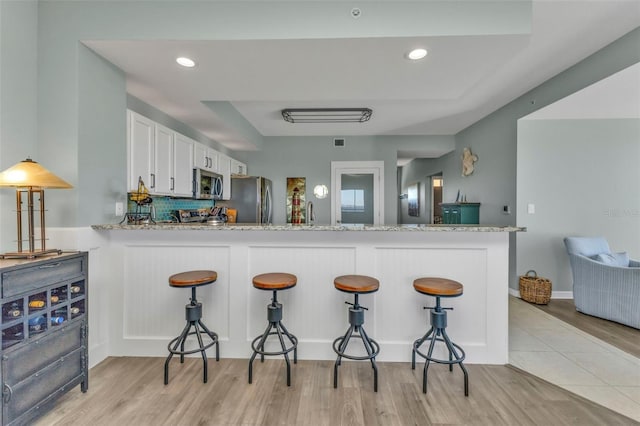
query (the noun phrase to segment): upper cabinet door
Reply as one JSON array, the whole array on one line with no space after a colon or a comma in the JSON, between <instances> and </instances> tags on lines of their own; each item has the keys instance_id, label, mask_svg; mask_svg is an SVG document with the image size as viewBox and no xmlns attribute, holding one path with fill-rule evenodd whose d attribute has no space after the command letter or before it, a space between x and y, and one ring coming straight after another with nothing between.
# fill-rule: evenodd
<instances>
[{"instance_id":1,"label":"upper cabinet door","mask_svg":"<svg viewBox=\"0 0 640 426\"><path fill-rule=\"evenodd\" d=\"M155 129L154 122L132 111L127 111L128 133L127 131L128 157L128 192L137 191L140 177L148 188L151 183L154 166L154 151Z\"/></svg>"},{"instance_id":2,"label":"upper cabinet door","mask_svg":"<svg viewBox=\"0 0 640 426\"><path fill-rule=\"evenodd\" d=\"M219 159L219 153L216 151L200 143L194 142L195 147L194 150L194 154L195 158L194 163L194 167L197 168L217 173L219 173L219 167L218 163Z\"/></svg>"},{"instance_id":3,"label":"upper cabinet door","mask_svg":"<svg viewBox=\"0 0 640 426\"><path fill-rule=\"evenodd\" d=\"M240 175L245 176L243 175L247 175L247 168L245 164L237 160L233 159L231 159L231 174Z\"/></svg>"},{"instance_id":4,"label":"upper cabinet door","mask_svg":"<svg viewBox=\"0 0 640 426\"><path fill-rule=\"evenodd\" d=\"M166 127L156 124L155 135L155 165L150 188L153 193L164 195L172 195L173 161L173 150L174 132Z\"/></svg>"},{"instance_id":5,"label":"upper cabinet door","mask_svg":"<svg viewBox=\"0 0 640 426\"><path fill-rule=\"evenodd\" d=\"M175 133L174 142L173 189L173 195L189 197L193 196L193 161L194 142L190 139L180 134Z\"/></svg>"},{"instance_id":6,"label":"upper cabinet door","mask_svg":"<svg viewBox=\"0 0 640 426\"><path fill-rule=\"evenodd\" d=\"M206 146L202 144L198 143L194 143L194 167L200 169L209 170L209 163L208 150Z\"/></svg>"}]
</instances>

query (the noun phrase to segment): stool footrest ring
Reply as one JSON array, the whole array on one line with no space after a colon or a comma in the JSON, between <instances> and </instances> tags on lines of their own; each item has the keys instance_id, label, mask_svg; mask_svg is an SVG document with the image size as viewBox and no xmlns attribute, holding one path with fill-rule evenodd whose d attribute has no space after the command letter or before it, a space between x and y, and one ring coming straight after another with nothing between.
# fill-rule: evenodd
<instances>
[{"instance_id":1,"label":"stool footrest ring","mask_svg":"<svg viewBox=\"0 0 640 426\"><path fill-rule=\"evenodd\" d=\"M333 343L333 348L335 353L342 357L353 360L368 360L373 359L379 354L380 350L379 344L374 340L370 338L366 339L370 342L373 350L372 353L364 356L359 356L346 354L344 351L340 351L339 348L344 340L344 336L342 336L335 339ZM351 335L350 338L359 338L364 340L362 336L358 335Z\"/></svg>"},{"instance_id":2,"label":"stool footrest ring","mask_svg":"<svg viewBox=\"0 0 640 426\"><path fill-rule=\"evenodd\" d=\"M413 347L415 353L416 353L426 360L442 364L455 364L463 362L466 356L464 350L458 345L456 343L450 342L452 346L460 352L460 354L456 353L453 353L454 359L450 360L444 360L430 357L426 354L422 353L419 349L419 347L426 342L434 339L441 342L446 343L445 339L438 337L434 338L430 337L422 341L420 345L418 345L418 340L414 342Z\"/></svg>"},{"instance_id":3,"label":"stool footrest ring","mask_svg":"<svg viewBox=\"0 0 640 426\"><path fill-rule=\"evenodd\" d=\"M196 348L192 350L186 350L186 351L175 349L175 351L172 347L175 343L179 341L183 336L179 336L175 338L169 343L167 347L169 352L176 355L186 355L204 351L210 348L214 345L218 343L218 337L216 333L212 333L213 335L209 334L205 332L200 333L206 336L209 336L212 340L211 342L204 346ZM194 331L192 331L185 336L195 335L197 333Z\"/></svg>"},{"instance_id":4,"label":"stool footrest ring","mask_svg":"<svg viewBox=\"0 0 640 426\"><path fill-rule=\"evenodd\" d=\"M282 333L283 335L288 337L292 341L292 346L286 348L282 350L277 352L273 352L261 350L255 346L265 335L260 335L253 340L251 344L253 351L261 355L268 356L272 356L283 355L289 353L297 348L298 340L296 336L288 334ZM272 335L277 336L278 332L275 331L268 333L268 337Z\"/></svg>"}]
</instances>

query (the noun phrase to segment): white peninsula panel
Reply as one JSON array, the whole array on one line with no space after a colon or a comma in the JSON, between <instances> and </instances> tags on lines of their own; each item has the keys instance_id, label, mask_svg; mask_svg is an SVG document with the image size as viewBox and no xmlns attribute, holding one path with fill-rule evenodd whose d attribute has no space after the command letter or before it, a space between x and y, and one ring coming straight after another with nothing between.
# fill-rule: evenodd
<instances>
[{"instance_id":1,"label":"white peninsula panel","mask_svg":"<svg viewBox=\"0 0 640 426\"><path fill-rule=\"evenodd\" d=\"M284 324L299 340L298 355L300 359L336 359L331 345L348 327L348 306L345 301L353 302L353 296L334 289L333 278L346 274L363 274L380 279L380 291L360 297L360 303L367 308L365 329L381 346L379 361L411 361L411 343L426 332L429 312L422 307L434 305L434 299L417 293L412 286L413 279L424 276L440 276L460 281L464 286L464 294L457 298L443 299L443 306L455 308L449 314L447 331L453 340L466 350L468 363L507 364L508 344L508 236L512 229L489 228L466 231L461 227L449 232L440 228L435 231L386 227L368 230L283 228L275 229L263 227L197 228L172 226L166 229L159 226L144 228L93 227L101 248L101 261L111 266L107 299L99 302L109 304L109 356L166 356L168 341L179 334L185 324L184 305L189 302L190 290L169 287L167 277L178 272L199 269L214 269L218 274L217 283L197 288L198 298L203 304L203 320L207 326L220 334L220 357L247 358L251 355L250 342L267 327L266 307L273 293L253 288L250 278L264 272L288 272L298 276L297 286L278 293L278 299L284 306Z\"/></svg>"}]
</instances>

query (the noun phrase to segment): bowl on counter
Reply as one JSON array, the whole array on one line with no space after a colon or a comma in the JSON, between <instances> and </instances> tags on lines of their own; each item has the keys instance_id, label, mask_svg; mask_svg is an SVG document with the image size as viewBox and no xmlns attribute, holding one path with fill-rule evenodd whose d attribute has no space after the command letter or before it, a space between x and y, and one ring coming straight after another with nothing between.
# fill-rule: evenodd
<instances>
[{"instance_id":1,"label":"bowl on counter","mask_svg":"<svg viewBox=\"0 0 640 426\"><path fill-rule=\"evenodd\" d=\"M223 217L211 216L213 217L209 217L206 222L207 225L216 226L220 226L225 224L226 222Z\"/></svg>"}]
</instances>

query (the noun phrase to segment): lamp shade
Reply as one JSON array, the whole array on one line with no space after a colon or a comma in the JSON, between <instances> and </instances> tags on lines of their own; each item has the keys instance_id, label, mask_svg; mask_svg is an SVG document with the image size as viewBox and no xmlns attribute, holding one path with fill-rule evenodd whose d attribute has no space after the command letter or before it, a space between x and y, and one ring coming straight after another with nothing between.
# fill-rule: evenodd
<instances>
[{"instance_id":1,"label":"lamp shade","mask_svg":"<svg viewBox=\"0 0 640 426\"><path fill-rule=\"evenodd\" d=\"M38 163L29 158L7 169L0 174L0 187L28 187L51 188L67 189L73 187L70 184L52 173Z\"/></svg>"}]
</instances>

